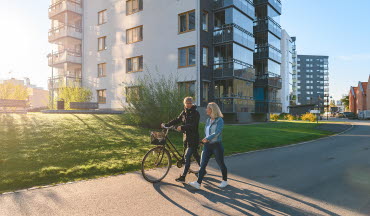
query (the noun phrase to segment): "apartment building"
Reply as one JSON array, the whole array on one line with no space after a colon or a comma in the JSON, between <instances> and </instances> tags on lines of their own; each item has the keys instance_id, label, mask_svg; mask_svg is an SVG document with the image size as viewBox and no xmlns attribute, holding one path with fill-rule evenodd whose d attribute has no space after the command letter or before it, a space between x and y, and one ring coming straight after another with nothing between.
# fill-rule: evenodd
<instances>
[{"instance_id":1,"label":"apartment building","mask_svg":"<svg viewBox=\"0 0 370 216\"><path fill-rule=\"evenodd\" d=\"M272 55L279 51L281 32L280 26L276 24L277 16L281 14L281 3L277 0L258 0L254 2L247 0L176 0L97 0L93 2L76 0L53 1L49 11L49 17L52 21L52 29L48 40L56 45L57 51L49 61L56 72L52 88L56 89L60 83L68 85L81 85L93 90L93 101L99 102L100 109L120 109L127 104L125 94L136 88L135 82L146 73L163 75L170 75L177 78L178 86L190 95L195 96L197 105L204 106L210 101L217 102L224 113L245 116L257 112L267 113L274 110L263 108L256 110L254 87L256 76L256 66L254 60L257 54L259 68L264 68L263 65L268 63L270 69L258 72L263 93L261 103L271 103L263 94L277 96L278 88L270 87L271 81L281 83L280 72L280 62L281 54L276 57ZM275 49L269 48L265 51L256 48L256 38L260 38L258 45L261 49L268 39ZM66 53L58 64L59 53ZM261 18L255 18L256 11L257 7ZM274 77L268 76L268 71L274 71ZM279 36L271 39L270 32ZM67 82L70 77L74 77L73 82ZM276 92L272 94L268 93L272 88ZM57 33L60 29L67 33ZM59 82L58 77L62 77L63 82ZM68 56L72 51L73 55Z\"/></svg>"},{"instance_id":2,"label":"apartment building","mask_svg":"<svg viewBox=\"0 0 370 216\"><path fill-rule=\"evenodd\" d=\"M298 104L297 95L297 80L298 82L297 75L297 52L296 37L291 37L292 41L292 84L291 101L291 105L296 105Z\"/></svg>"},{"instance_id":3,"label":"apartment building","mask_svg":"<svg viewBox=\"0 0 370 216\"><path fill-rule=\"evenodd\" d=\"M328 56L310 55L298 55L297 62L297 91L298 105L313 104L318 105L322 111L328 105L329 89L329 67Z\"/></svg>"},{"instance_id":4,"label":"apartment building","mask_svg":"<svg viewBox=\"0 0 370 216\"><path fill-rule=\"evenodd\" d=\"M291 99L292 87L292 79L293 59L292 57L293 53L293 48L292 50L293 41L292 39L286 31L287 30L282 30L281 47L280 47L282 55L281 62L281 73L282 87L278 92L279 97L281 101L282 107L282 112L285 113L289 113L289 108Z\"/></svg>"}]
</instances>

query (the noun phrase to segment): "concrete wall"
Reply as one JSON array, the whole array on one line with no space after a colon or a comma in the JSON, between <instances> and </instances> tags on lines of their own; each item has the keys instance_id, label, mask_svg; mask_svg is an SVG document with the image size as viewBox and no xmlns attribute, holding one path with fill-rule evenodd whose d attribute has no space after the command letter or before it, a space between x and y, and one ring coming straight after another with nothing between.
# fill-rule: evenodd
<instances>
[{"instance_id":1,"label":"concrete wall","mask_svg":"<svg viewBox=\"0 0 370 216\"><path fill-rule=\"evenodd\" d=\"M278 96L280 97L282 105L282 112L285 113L289 113L290 98L290 94L292 87L292 54L290 49L292 46L292 40L288 34L285 30L282 30L281 47L280 47L282 55L282 59L280 67L281 69L282 86L281 90L278 91Z\"/></svg>"}]
</instances>

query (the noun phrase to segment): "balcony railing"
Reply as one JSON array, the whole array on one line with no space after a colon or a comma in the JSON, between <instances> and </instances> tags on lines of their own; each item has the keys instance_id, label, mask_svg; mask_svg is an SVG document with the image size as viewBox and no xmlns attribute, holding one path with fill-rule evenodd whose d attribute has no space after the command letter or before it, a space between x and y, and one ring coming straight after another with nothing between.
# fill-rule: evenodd
<instances>
[{"instance_id":1,"label":"balcony railing","mask_svg":"<svg viewBox=\"0 0 370 216\"><path fill-rule=\"evenodd\" d=\"M254 113L255 111L255 104L254 100L250 99L227 98L219 98L214 101L219 105L219 106L222 112L225 113L247 112Z\"/></svg>"},{"instance_id":2,"label":"balcony railing","mask_svg":"<svg viewBox=\"0 0 370 216\"><path fill-rule=\"evenodd\" d=\"M255 112L258 113L281 113L282 111L282 105L280 100L276 99L277 100L263 101L256 101L255 104L256 102Z\"/></svg>"},{"instance_id":3,"label":"balcony railing","mask_svg":"<svg viewBox=\"0 0 370 216\"><path fill-rule=\"evenodd\" d=\"M281 89L282 87L282 81L281 76L278 75L273 73L270 73L265 75L259 76L258 76L255 82L255 86L269 86L269 87Z\"/></svg>"},{"instance_id":4,"label":"balcony railing","mask_svg":"<svg viewBox=\"0 0 370 216\"><path fill-rule=\"evenodd\" d=\"M55 66L59 64L66 63L71 63L80 64L82 63L81 54L80 52L76 51L67 50L63 50L56 53L50 54L48 56L48 62L49 66Z\"/></svg>"},{"instance_id":5,"label":"balcony railing","mask_svg":"<svg viewBox=\"0 0 370 216\"><path fill-rule=\"evenodd\" d=\"M257 47L255 49L254 58L257 59L262 59L269 58L276 61L280 63L281 61L281 51L273 46L269 44L264 44L266 45L257 45Z\"/></svg>"},{"instance_id":6,"label":"balcony railing","mask_svg":"<svg viewBox=\"0 0 370 216\"><path fill-rule=\"evenodd\" d=\"M214 65L214 72L213 70L214 79L215 79L236 78L253 82L255 79L255 70L252 65L246 63L238 60L236 59L231 59L231 60L223 62L215 62Z\"/></svg>"},{"instance_id":7,"label":"balcony railing","mask_svg":"<svg viewBox=\"0 0 370 216\"><path fill-rule=\"evenodd\" d=\"M79 39L82 39L82 30L83 29L72 26L66 25L62 25L62 26L52 29L49 31L49 35L48 36L49 42L52 42L58 39L65 37L71 37Z\"/></svg>"},{"instance_id":8,"label":"balcony railing","mask_svg":"<svg viewBox=\"0 0 370 216\"><path fill-rule=\"evenodd\" d=\"M214 9L217 9L230 6L233 5L238 8L253 19L255 19L255 10L253 2L249 0L214 0Z\"/></svg>"},{"instance_id":9,"label":"balcony railing","mask_svg":"<svg viewBox=\"0 0 370 216\"><path fill-rule=\"evenodd\" d=\"M274 9L275 7L276 12L277 10L280 15L282 10L282 5L280 0L254 0L255 7L256 6L257 6L261 4L265 4L269 3Z\"/></svg>"},{"instance_id":10,"label":"balcony railing","mask_svg":"<svg viewBox=\"0 0 370 216\"><path fill-rule=\"evenodd\" d=\"M254 22L254 31L255 33L260 32L269 31L276 35L277 37L281 38L281 26L277 23L271 18L269 17L267 17L263 19L258 19L258 20Z\"/></svg>"},{"instance_id":11,"label":"balcony railing","mask_svg":"<svg viewBox=\"0 0 370 216\"><path fill-rule=\"evenodd\" d=\"M230 42L236 42L249 48L253 50L254 48L255 40L253 34L249 32L241 27L235 24L227 24L225 25L224 25L220 28L215 30L213 34L213 36L214 44Z\"/></svg>"},{"instance_id":12,"label":"balcony railing","mask_svg":"<svg viewBox=\"0 0 370 216\"><path fill-rule=\"evenodd\" d=\"M56 76L58 77L49 78L48 82L50 91L52 89L58 89L64 87L81 87L81 81L82 83L81 77L69 76Z\"/></svg>"},{"instance_id":13,"label":"balcony railing","mask_svg":"<svg viewBox=\"0 0 370 216\"><path fill-rule=\"evenodd\" d=\"M82 13L82 8L81 1L77 0L61 0L53 4L49 7L49 18L51 18L58 14L66 11L70 11L81 15Z\"/></svg>"},{"instance_id":14,"label":"balcony railing","mask_svg":"<svg viewBox=\"0 0 370 216\"><path fill-rule=\"evenodd\" d=\"M329 76L329 73L328 72L324 72L324 76Z\"/></svg>"}]
</instances>

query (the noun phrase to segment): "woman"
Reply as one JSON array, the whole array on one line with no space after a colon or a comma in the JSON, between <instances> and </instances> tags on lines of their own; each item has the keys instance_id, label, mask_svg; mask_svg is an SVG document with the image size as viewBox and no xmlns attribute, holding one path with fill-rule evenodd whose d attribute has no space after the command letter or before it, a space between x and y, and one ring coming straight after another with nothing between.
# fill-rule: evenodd
<instances>
[{"instance_id":1,"label":"woman","mask_svg":"<svg viewBox=\"0 0 370 216\"><path fill-rule=\"evenodd\" d=\"M217 104L213 102L208 104L206 111L207 115L211 117L207 119L205 129L205 138L201 141L205 144L202 153L201 160L201 164L198 176L198 180L193 182L188 183L194 188L199 189L201 185L205 172L206 167L212 155L214 154L217 163L221 170L222 174L222 181L219 187L222 188L226 187L228 185L227 176L227 170L226 166L224 162L224 148L222 144L222 132L224 124L223 115L220 110Z\"/></svg>"},{"instance_id":2,"label":"woman","mask_svg":"<svg viewBox=\"0 0 370 216\"><path fill-rule=\"evenodd\" d=\"M199 124L200 114L196 109L196 105L193 105L193 97L186 97L184 100L184 109L177 118L171 121L166 124L162 123L161 127L169 127L177 124L182 123L182 125L177 127L177 131L183 132L183 141L185 152L185 166L183 172L180 176L181 177L174 179L178 182L185 182L185 178L189 170L191 161L192 154L200 166L200 157L198 152L199 144Z\"/></svg>"}]
</instances>

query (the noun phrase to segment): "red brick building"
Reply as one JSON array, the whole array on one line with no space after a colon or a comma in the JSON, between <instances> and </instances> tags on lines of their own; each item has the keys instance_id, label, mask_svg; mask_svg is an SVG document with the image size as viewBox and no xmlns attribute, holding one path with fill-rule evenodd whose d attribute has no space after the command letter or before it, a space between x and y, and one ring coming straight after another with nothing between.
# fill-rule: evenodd
<instances>
[{"instance_id":1,"label":"red brick building","mask_svg":"<svg viewBox=\"0 0 370 216\"><path fill-rule=\"evenodd\" d=\"M351 85L349 93L349 111L355 113L357 113L357 108L356 104L357 104L356 100L357 92L358 87L352 87Z\"/></svg>"},{"instance_id":2,"label":"red brick building","mask_svg":"<svg viewBox=\"0 0 370 216\"><path fill-rule=\"evenodd\" d=\"M368 82L359 82L357 87L351 87L349 93L349 106L350 112L352 112L358 114L359 111L363 111L368 109L368 102L367 98Z\"/></svg>"}]
</instances>

